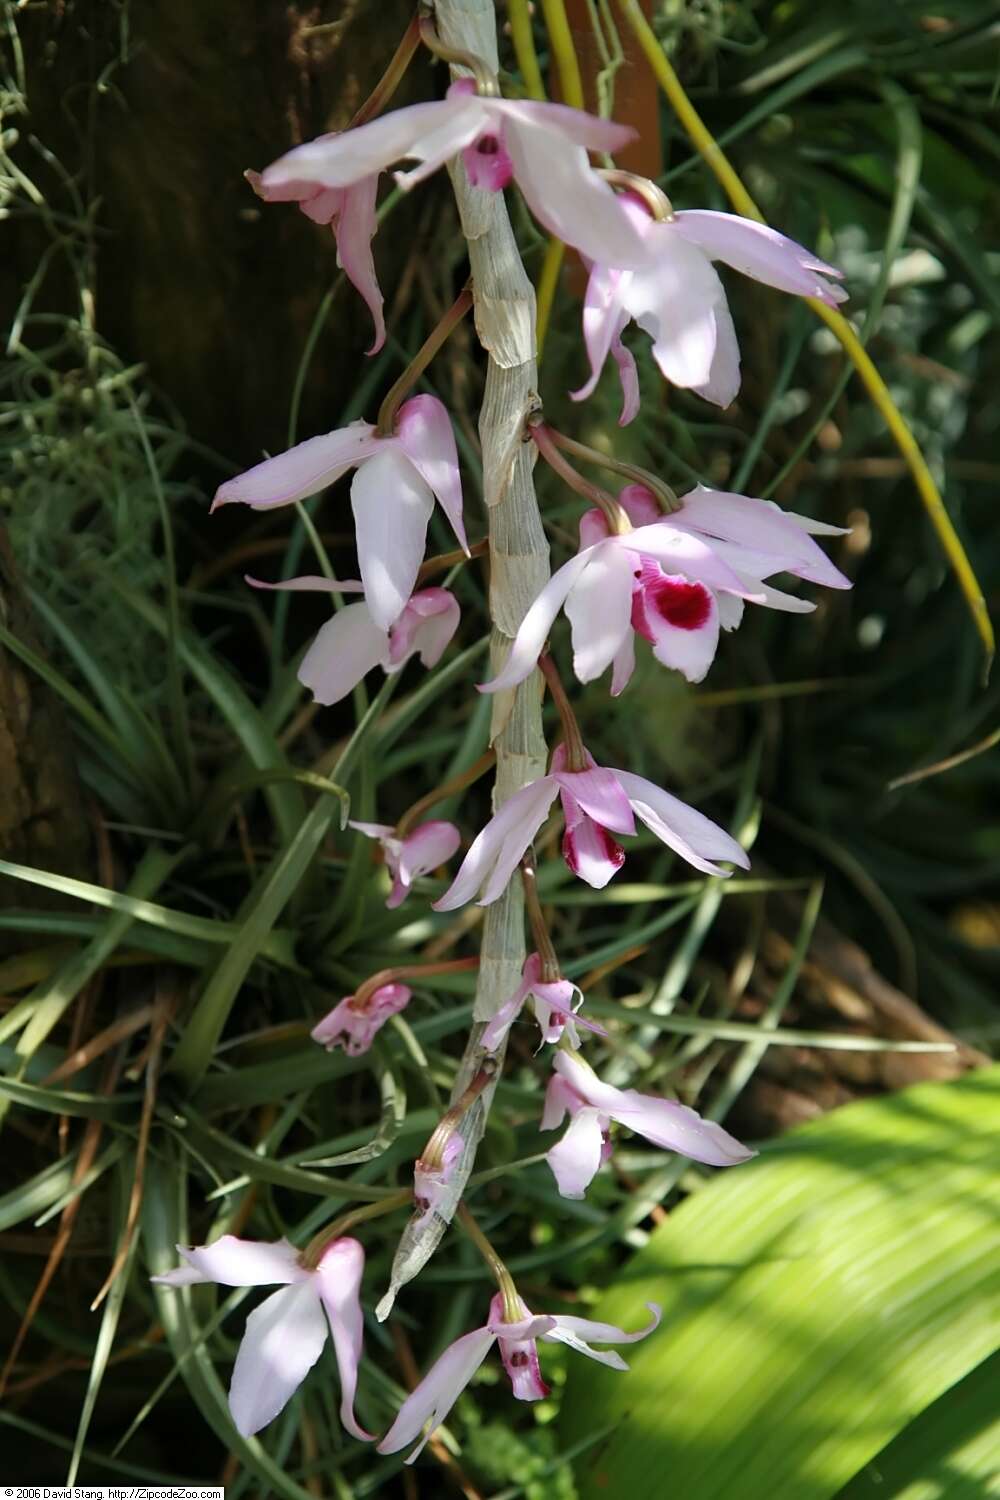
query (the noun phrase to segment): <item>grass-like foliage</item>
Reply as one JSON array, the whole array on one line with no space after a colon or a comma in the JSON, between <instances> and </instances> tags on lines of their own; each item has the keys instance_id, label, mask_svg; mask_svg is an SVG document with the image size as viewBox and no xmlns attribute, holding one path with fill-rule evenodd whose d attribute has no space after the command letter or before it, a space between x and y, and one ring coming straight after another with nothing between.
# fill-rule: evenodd
<instances>
[{"instance_id":1,"label":"grass-like foliage","mask_svg":"<svg viewBox=\"0 0 1000 1500\"><path fill-rule=\"evenodd\" d=\"M398 1463L343 1435L331 1349L278 1419L255 1440L237 1436L225 1398L249 1299L241 1289L154 1295L148 1276L176 1264L175 1248L227 1233L302 1243L339 1213L398 1192L447 1102L470 1024L474 973L429 980L362 1057L326 1052L308 1038L314 1021L377 969L476 953L481 910L433 914L440 872L390 912L386 870L346 818L391 823L426 791L472 767L487 749L490 705L472 686L486 675L487 577L477 560L452 572L462 630L436 670L370 677L349 702L318 710L295 679L303 648L324 615L314 600L250 592L241 575L353 570L345 484L290 510L207 517L207 501L219 480L259 459L202 424L198 389L164 389L141 348L110 347L97 288L103 246L99 118L121 104L144 45L142 15L114 5L116 24L83 48L79 3L52 38L32 24L44 6L4 0L0 196L6 227L35 257L11 306L0 390L0 508L36 633L27 643L0 598L0 669L59 699L93 858L70 871L4 860L0 974L0 1295L7 1359L0 1423L8 1482L226 1483L228 1497L418 1494ZM585 406L564 397L583 380L578 286L571 267L557 290L540 370L547 416L585 442L652 469L681 491L697 479L853 528L832 552L855 586L802 617L756 611L696 690L645 656L613 711L603 682L573 700L596 758L663 782L731 830L751 851L753 870L722 882L693 875L649 835L630 843L628 868L601 893L571 880L554 819L538 844L539 890L563 967L609 1033L589 1054L612 1083L675 1095L764 1149L770 1140L826 1109L982 1064L998 1032L1000 834L995 821L998 687L982 683L982 646L904 463L836 340L800 302L726 275L745 363L742 393L727 414L664 386L637 334L643 414L623 431L611 370ZM997 486L1000 84L995 3L894 0L657 0L653 28L695 105L771 222L845 270L850 316L931 468L989 603L1000 580ZM540 1152L541 1076L528 1023L517 1026L467 1197L532 1308L587 1315L619 1276L667 1276L662 1223L680 1201L710 1255L714 1236L694 1201L709 1174L631 1140L581 1203L561 1198ZM423 1494L574 1496L573 1460L608 1430L559 1417L568 1350L546 1345L547 1401L514 1407L497 1361L487 1361L417 1470ZM357 1415L377 1432L444 1345L483 1320L493 1284L475 1246L455 1229L384 1325L368 1317ZM411 243L393 240L401 286L387 349L366 364L358 337L350 393L327 427L369 416L464 279L463 248L444 183ZM459 335L423 379L456 413L471 541L485 534L475 417L483 378L474 339ZM627 114L630 80L642 66L617 0L587 0L603 108ZM341 346L345 287L331 251L293 389L274 393L294 439L317 352ZM746 1295L722 1276L710 1315L672 1294L686 1354L726 1367L727 1295L752 1365ZM721 188L662 104L663 184L677 207L727 208ZM31 86L47 47L79 46L72 136L47 141ZM914 1192L944 1215L955 1113L940 1082L941 1137L914 1093L921 1155ZM806 1329L768 1327L768 1380L809 1378L809 1339L824 1343L818 1306ZM852 1203L878 1165L833 1126L819 1153L816 1194L850 1172ZM366 1313L384 1289L406 1207L364 1225ZM933 1379L908 1385L948 1422L971 1497L989 1459ZM579 502L539 465L541 511L559 562L574 547ZM434 808L471 838L489 815L486 779ZM934 1358L976 1383L948 1352L946 1296L933 1281ZM729 1213L723 1257L766 1255L766 1222L742 1245ZM537 281L546 247L526 217L514 218L528 268ZM779 1172L809 1159L808 1132L774 1149ZM724 1402L698 1443L736 1441ZM552 69L544 5L533 26L543 77ZM524 85L509 37L503 55L507 93ZM407 209L395 193L382 208L384 242ZM960 1297L965 1241L943 1244ZM834 1461L828 1470L860 1496L866 1475ZM916 1460L888 1451L900 1495ZM920 1318L910 1331L899 1357L921 1361ZM859 1254L877 1253L870 1222L858 1213ZM663 1424L686 1384L674 1368ZM711 1347L697 1349L697 1316L711 1324ZM431 549L454 545L435 516ZM929 1416L915 1438L937 1453ZM915 1171L897 1139L894 1171ZM552 650L569 660L562 622Z\"/></svg>"}]
</instances>

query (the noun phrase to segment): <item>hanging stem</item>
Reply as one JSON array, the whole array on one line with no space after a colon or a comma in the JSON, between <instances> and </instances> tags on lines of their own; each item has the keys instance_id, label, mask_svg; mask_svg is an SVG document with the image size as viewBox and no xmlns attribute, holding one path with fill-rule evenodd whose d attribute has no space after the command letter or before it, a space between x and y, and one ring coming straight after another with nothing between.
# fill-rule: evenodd
<instances>
[{"instance_id":1,"label":"hanging stem","mask_svg":"<svg viewBox=\"0 0 1000 1500\"><path fill-rule=\"evenodd\" d=\"M628 516L619 502L606 491L588 481L560 455L553 433L540 417L528 417L527 432L549 465L571 489L599 507L607 520L610 532L615 535L625 534L632 529Z\"/></svg>"},{"instance_id":2,"label":"hanging stem","mask_svg":"<svg viewBox=\"0 0 1000 1500\"><path fill-rule=\"evenodd\" d=\"M671 487L649 471L641 467L616 458L579 442L552 428L547 428L549 438L556 447L584 461L606 469L650 490L664 514L671 514L681 508L681 502Z\"/></svg>"},{"instance_id":3,"label":"hanging stem","mask_svg":"<svg viewBox=\"0 0 1000 1500\"><path fill-rule=\"evenodd\" d=\"M396 835L402 839L426 811L437 803L468 787L496 763L496 752L490 748L468 769L450 778L414 803L400 818L396 826Z\"/></svg>"},{"instance_id":4,"label":"hanging stem","mask_svg":"<svg viewBox=\"0 0 1000 1500\"><path fill-rule=\"evenodd\" d=\"M496 74L481 57L467 50L446 46L438 36L431 15L424 14L419 17L419 32L421 41L433 55L451 64L467 68L473 74L477 93L481 96L499 96L500 90Z\"/></svg>"},{"instance_id":5,"label":"hanging stem","mask_svg":"<svg viewBox=\"0 0 1000 1500\"><path fill-rule=\"evenodd\" d=\"M539 667L543 674L559 716L566 747L567 771L582 772L590 768L577 721L555 664L549 652L545 651L539 657Z\"/></svg>"},{"instance_id":6,"label":"hanging stem","mask_svg":"<svg viewBox=\"0 0 1000 1500\"><path fill-rule=\"evenodd\" d=\"M421 42L419 16L413 16L381 78L369 96L356 112L349 122L347 129L356 128L380 114L395 92ZM308 30L313 33L324 28L316 27Z\"/></svg>"},{"instance_id":7,"label":"hanging stem","mask_svg":"<svg viewBox=\"0 0 1000 1500\"><path fill-rule=\"evenodd\" d=\"M377 990L387 984L401 980L426 978L436 975L466 971L478 968L479 957L469 957L432 963L398 966L384 969L375 973L358 986L354 996L354 1009L361 1011Z\"/></svg>"},{"instance_id":8,"label":"hanging stem","mask_svg":"<svg viewBox=\"0 0 1000 1500\"><path fill-rule=\"evenodd\" d=\"M417 586L421 585L430 577L437 573L466 562L471 559L485 556L489 549L488 539L484 538L469 546L468 552L458 549L427 559L420 567L417 577Z\"/></svg>"},{"instance_id":9,"label":"hanging stem","mask_svg":"<svg viewBox=\"0 0 1000 1500\"><path fill-rule=\"evenodd\" d=\"M671 201L664 191L648 178L619 168L597 168L596 173L611 185L633 193L641 198L653 219L659 222L668 222L674 220L675 216Z\"/></svg>"},{"instance_id":10,"label":"hanging stem","mask_svg":"<svg viewBox=\"0 0 1000 1500\"><path fill-rule=\"evenodd\" d=\"M413 387L452 332L473 305L473 290L471 280L465 286L450 308L443 316L397 380L390 389L380 406L376 426L377 435L386 437L392 434L398 409L404 398Z\"/></svg>"},{"instance_id":11,"label":"hanging stem","mask_svg":"<svg viewBox=\"0 0 1000 1500\"><path fill-rule=\"evenodd\" d=\"M529 850L521 860L521 873L525 896L525 908L534 941L542 966L541 981L545 983L555 983L562 978L561 968L542 911L537 889L537 871L533 849Z\"/></svg>"},{"instance_id":12,"label":"hanging stem","mask_svg":"<svg viewBox=\"0 0 1000 1500\"><path fill-rule=\"evenodd\" d=\"M860 376L872 402L881 415L911 473L918 492L967 603L987 655L983 674L988 674L995 650L995 637L982 589L947 511L941 495L918 444L870 356L844 316L816 298L804 298L812 310L830 328ZM691 141L726 192L736 212L764 224L764 216L692 104L656 36L642 12L639 0L618 0L622 10L663 91Z\"/></svg>"},{"instance_id":13,"label":"hanging stem","mask_svg":"<svg viewBox=\"0 0 1000 1500\"><path fill-rule=\"evenodd\" d=\"M336 1240L357 1224L382 1215L404 1206L412 1200L412 1188L408 1187L376 1202L364 1205L340 1216L314 1236L299 1257L300 1263L305 1269L316 1270L326 1249Z\"/></svg>"},{"instance_id":14,"label":"hanging stem","mask_svg":"<svg viewBox=\"0 0 1000 1500\"><path fill-rule=\"evenodd\" d=\"M465 1202L458 1205L457 1216L463 1229L479 1250L496 1281L502 1298L505 1322L514 1323L521 1321L523 1316L520 1300L511 1274L491 1243L479 1226Z\"/></svg>"}]
</instances>

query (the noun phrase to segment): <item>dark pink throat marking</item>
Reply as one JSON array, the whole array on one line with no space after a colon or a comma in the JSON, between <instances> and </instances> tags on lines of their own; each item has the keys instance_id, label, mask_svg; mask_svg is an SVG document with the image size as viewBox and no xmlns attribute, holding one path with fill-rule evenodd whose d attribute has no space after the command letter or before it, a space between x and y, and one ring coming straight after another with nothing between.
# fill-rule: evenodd
<instances>
[{"instance_id":1,"label":"dark pink throat marking","mask_svg":"<svg viewBox=\"0 0 1000 1500\"><path fill-rule=\"evenodd\" d=\"M685 630L697 630L705 625L711 613L711 595L702 583L664 577L647 583L635 597L633 611L633 627L648 639L653 639L645 616L654 611L671 626Z\"/></svg>"}]
</instances>

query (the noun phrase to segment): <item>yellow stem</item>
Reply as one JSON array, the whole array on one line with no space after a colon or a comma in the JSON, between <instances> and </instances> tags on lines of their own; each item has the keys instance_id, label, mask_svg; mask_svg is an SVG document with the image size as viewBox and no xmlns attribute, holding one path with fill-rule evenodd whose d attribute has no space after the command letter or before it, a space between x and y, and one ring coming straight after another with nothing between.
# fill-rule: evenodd
<instances>
[{"instance_id":1,"label":"yellow stem","mask_svg":"<svg viewBox=\"0 0 1000 1500\"><path fill-rule=\"evenodd\" d=\"M536 336L537 358L541 361L544 343L550 320L566 246L561 240L555 237L549 237L536 291L537 308L536 315Z\"/></svg>"},{"instance_id":2,"label":"yellow stem","mask_svg":"<svg viewBox=\"0 0 1000 1500\"><path fill-rule=\"evenodd\" d=\"M918 444L869 355L843 315L817 299L806 298L811 309L828 325L857 371L876 409L880 412L908 468L971 613L986 654L984 675L988 674L995 649L995 637L982 590ZM736 211L763 224L765 218L689 99L677 75L636 0L618 0L622 10L659 83L690 140L722 186Z\"/></svg>"},{"instance_id":3,"label":"yellow stem","mask_svg":"<svg viewBox=\"0 0 1000 1500\"><path fill-rule=\"evenodd\" d=\"M533 100L544 102L547 96L534 43L531 14L528 0L508 0L508 14L515 55L527 94Z\"/></svg>"},{"instance_id":4,"label":"yellow stem","mask_svg":"<svg viewBox=\"0 0 1000 1500\"><path fill-rule=\"evenodd\" d=\"M552 55L555 60L563 102L572 108L584 109L584 91L579 65L563 0L542 0L542 7Z\"/></svg>"}]
</instances>

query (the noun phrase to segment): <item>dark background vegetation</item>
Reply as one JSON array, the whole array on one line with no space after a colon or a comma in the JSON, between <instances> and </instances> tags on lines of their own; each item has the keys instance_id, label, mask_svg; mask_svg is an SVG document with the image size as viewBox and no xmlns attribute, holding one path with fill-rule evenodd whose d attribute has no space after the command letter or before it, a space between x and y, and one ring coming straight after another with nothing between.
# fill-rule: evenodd
<instances>
[{"instance_id":1,"label":"dark background vegetation","mask_svg":"<svg viewBox=\"0 0 1000 1500\"><path fill-rule=\"evenodd\" d=\"M218 480L295 440L369 414L466 275L446 178L390 205L375 247L391 330L385 352L368 361L368 314L335 269L332 240L290 207L259 204L241 178L298 141L343 125L377 78L410 14L398 1L130 6L126 0L4 0L2 293L9 333L0 410L2 659L0 663L0 855L123 891L155 846L178 858L144 894L172 911L241 923L256 882L314 796L268 769L332 771L359 704L316 711L294 684L295 657L324 616L317 605L248 596L241 574L310 571L308 536L293 513L206 515ZM983 650L904 465L835 342L802 305L724 272L743 351L744 389L725 415L661 384L640 338L643 416L621 433L611 373L584 408L564 397L582 379L578 268L564 273L540 370L547 411L559 426L659 471L680 490L697 477L853 528L832 550L855 584L804 618L752 610L697 690L644 662L627 696L610 712L604 684L578 694L584 732L601 759L663 780L731 827L755 825L754 890L711 911L656 846L631 854L632 900L590 901L562 877L555 836L543 842L543 878L561 954L597 999L620 1000L675 985L683 1013L755 1021L772 1001L801 923L805 889L824 880L822 912L782 1020L792 1026L914 1040L959 1037L956 1057L772 1047L733 1100L732 1129L756 1141L845 1102L982 1061L997 1035L1000 843L995 750L894 790L893 780L987 741L997 722L998 686L983 682ZM695 0L651 6L656 28L696 104L772 222L844 269L853 317L931 465L994 613L998 586L1000 28L993 3L892 0ZM270 1179L225 1155L222 1138L287 1157L324 1142L366 1139L380 1115L379 1080L364 1072L303 1075L304 1022L398 952L475 942L416 903L390 917L368 845L334 828L279 923L296 934L297 973L264 961L252 969L195 1108L204 1127L185 1137L174 1116L188 1107L168 1062L187 1004L214 975L219 954L155 929L123 930L94 957L104 915L55 891L6 880L0 1024L5 1069L18 1078L18 1005L46 1003L53 1017L23 1075L40 1088L63 1058L139 1005L165 1006L160 1081L146 1174L176 1206L190 1175L191 1240L225 1220L267 1237L330 1207L290 1177ZM105 1120L6 1095L0 1327L31 1327L8 1373L3 1448L15 1481L61 1483L85 1400L94 1399L80 1477L98 1483L132 1475L260 1487L178 1378L157 1399L112 1473L106 1458L175 1361L144 1280L147 1249L126 1235L145 1064L141 1031L57 1087L124 1099ZM389 819L485 747L486 709L472 704L471 667L446 670L484 631L484 579L471 567L456 580L464 627L436 682L408 673L352 769L352 815ZM529 1249L525 1296L606 1283L649 1216L557 1268L564 1208L537 1167L482 1200L513 1260ZM460 1244L409 1295L396 1335L374 1334L373 1423L441 1339L477 1320L486 1291ZM469 1398L463 1468L484 1494L530 1478L559 1452L550 1410L532 1414L486 1383ZM462 1043L449 1012L471 993L460 985L421 998L429 1071L399 1047L388 1071L416 1118L361 1177L403 1181ZM472 538L482 534L475 427L482 365L464 327L428 375L457 418ZM313 1489L338 1444L327 1395L316 1394L271 1446L277 1465ZM524 1043L483 1153L485 1167L530 1154L537 1115ZM727 207L664 105L662 181L678 206ZM644 1082L683 1070L684 1097L704 1103L726 1077L733 1049L709 1033L686 1054L678 1037ZM132 1275L106 1369L88 1304L125 1241ZM339 572L352 565L344 487L311 512ZM576 505L539 471L540 498L557 557L573 545ZM23 1188L83 1152L104 1165L78 1196ZM629 54L615 78L619 117L650 106L642 60ZM352 1453L337 1493L406 1492ZM402 85L401 104L441 91L442 72L421 56ZM635 1185L624 1172L575 1228L614 1213ZM450 809L470 836L487 807L482 786ZM544 241L515 204L526 263L537 276ZM209 1343L224 1384L239 1318ZM573 1493L566 1468L547 1470L531 1495ZM397 1225L369 1260L379 1286ZM45 1267L53 1279L39 1306L29 1305Z\"/></svg>"}]
</instances>

